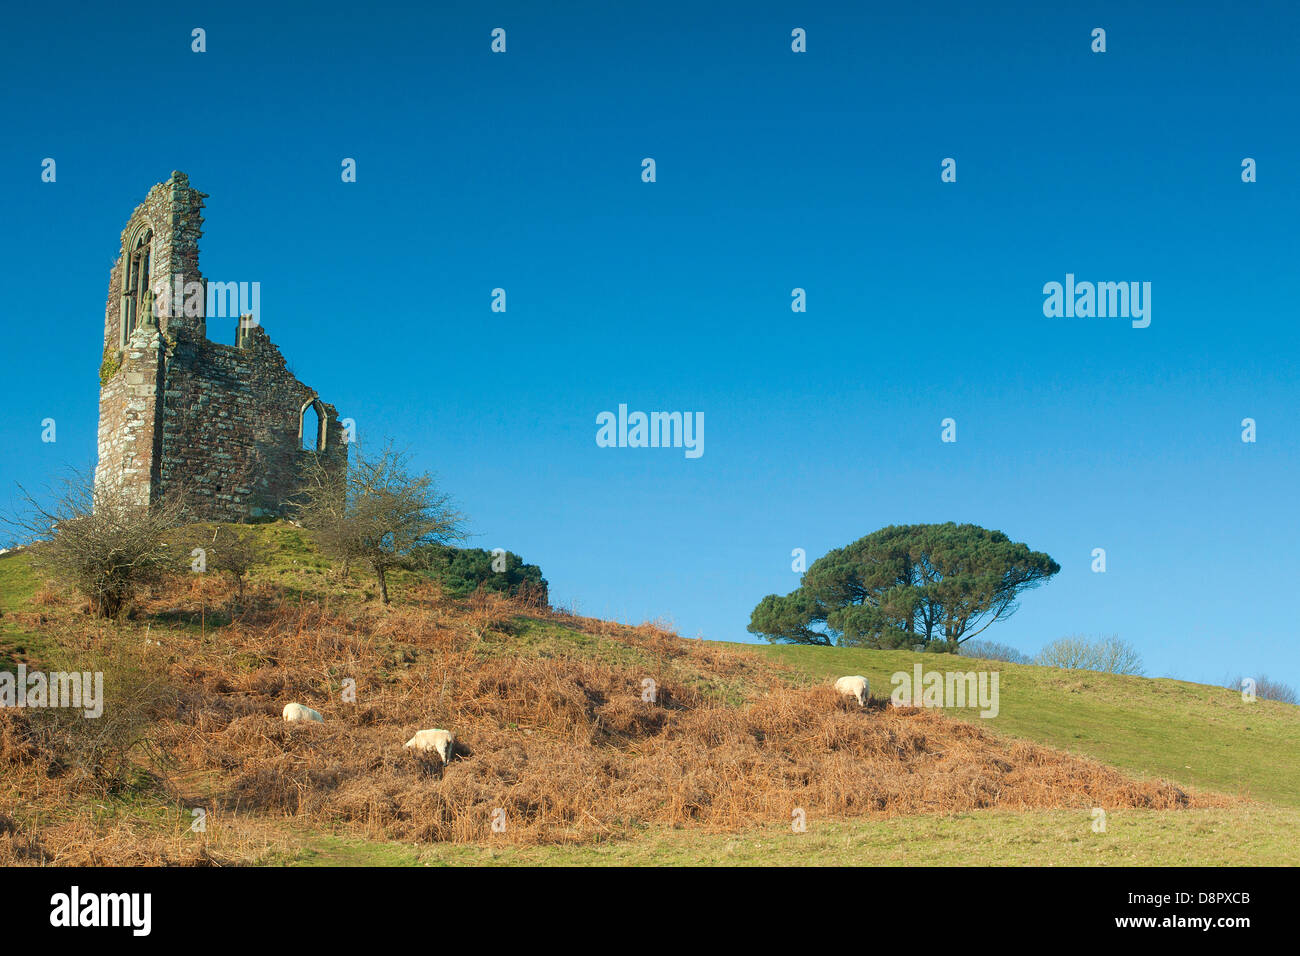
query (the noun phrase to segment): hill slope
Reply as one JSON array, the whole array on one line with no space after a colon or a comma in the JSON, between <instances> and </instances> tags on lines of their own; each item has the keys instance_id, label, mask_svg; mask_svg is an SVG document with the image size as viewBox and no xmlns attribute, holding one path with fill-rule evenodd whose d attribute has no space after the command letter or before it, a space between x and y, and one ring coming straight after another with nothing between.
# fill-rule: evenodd
<instances>
[{"instance_id":1,"label":"hill slope","mask_svg":"<svg viewBox=\"0 0 1300 956\"><path fill-rule=\"evenodd\" d=\"M380 607L363 577L338 580L301 530L281 523L256 529L273 555L237 608L228 583L211 576L181 576L140 602L135 619L104 626L82 614L78 599L41 587L24 554L0 557L0 664L105 670L114 734L86 733L85 725L54 712L0 712L0 859L23 862L293 861L484 862L484 852L507 861L620 860L655 851L685 863L747 854L743 847L772 840L766 862L802 860L832 835L860 862L898 859L878 852L893 833L914 860L941 846L986 839L990 819L1043 835L1004 843L994 856L1013 863L1048 852L1068 819L1087 842L1091 808L1104 806L1128 838L1110 843L1146 861L1179 862L1179 851L1210 862L1223 831L1297 829L1292 811L1257 809L1251 817L1234 800L1156 779L1142 779L1034 742L1030 724L1015 725L1019 740L930 710L890 709L878 698L865 713L834 694L823 678L836 671L867 673L880 694L896 660L687 641L651 624L633 628L516 605L488 595L449 601L432 582L402 574L392 584L400 605ZM1087 693L1009 677L1002 690L1003 714L1067 707ZM413 731L433 725L454 728L464 746L446 769L401 748ZM323 712L324 725L286 725L278 711L293 699ZM1263 724L1262 740L1289 739L1290 724ZM207 813L204 830L191 826L199 808ZM1085 860L1105 839L1079 846ZM808 833L790 827L802 814Z\"/></svg>"},{"instance_id":2,"label":"hill slope","mask_svg":"<svg viewBox=\"0 0 1300 956\"><path fill-rule=\"evenodd\" d=\"M1000 707L997 717L981 720L974 711L949 708L949 715L980 723L997 732L1039 742L1093 758L1140 775L1163 777L1187 786L1196 786L1300 808L1300 708L1274 701L1244 701L1238 691L1187 682L983 661L958 656L842 648L764 646L753 648L761 657L789 664L810 677L820 679L859 673L869 678L873 692L887 697L892 689L890 678L896 671L911 674L916 663L938 671L997 670L1000 675Z\"/></svg>"}]
</instances>

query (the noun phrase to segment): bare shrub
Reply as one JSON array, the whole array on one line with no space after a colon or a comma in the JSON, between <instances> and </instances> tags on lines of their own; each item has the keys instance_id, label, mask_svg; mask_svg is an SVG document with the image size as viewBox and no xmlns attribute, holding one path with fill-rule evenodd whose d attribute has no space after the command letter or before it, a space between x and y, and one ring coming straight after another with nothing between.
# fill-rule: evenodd
<instances>
[{"instance_id":1,"label":"bare shrub","mask_svg":"<svg viewBox=\"0 0 1300 956\"><path fill-rule=\"evenodd\" d=\"M957 652L960 656L1012 663L1025 664L1034 664L1034 658L1010 646L993 641L985 640L966 642L960 646Z\"/></svg>"},{"instance_id":2,"label":"bare shrub","mask_svg":"<svg viewBox=\"0 0 1300 956\"><path fill-rule=\"evenodd\" d=\"M1136 649L1116 635L1095 642L1098 665L1095 669L1114 674L1139 675L1144 673L1140 654Z\"/></svg>"},{"instance_id":3,"label":"bare shrub","mask_svg":"<svg viewBox=\"0 0 1300 956\"><path fill-rule=\"evenodd\" d=\"M1046 645L1035 660L1038 665L1068 669L1082 669L1116 674L1141 675L1143 671L1140 654L1131 645L1115 636L1093 641L1079 635L1058 639Z\"/></svg>"},{"instance_id":4,"label":"bare shrub","mask_svg":"<svg viewBox=\"0 0 1300 956\"><path fill-rule=\"evenodd\" d=\"M171 562L170 534L185 517L185 496L180 492L154 504L141 504L123 486L106 483L96 487L91 476L74 470L50 504L43 504L21 487L20 492L28 513L5 519L9 525L19 528L38 541L30 548L33 564L88 598L92 612L106 618L116 617L129 603L139 587L159 581Z\"/></svg>"},{"instance_id":5,"label":"bare shrub","mask_svg":"<svg viewBox=\"0 0 1300 956\"><path fill-rule=\"evenodd\" d=\"M229 574L236 589L236 602L243 603L246 576L252 568L266 563L268 558L266 551L251 530L219 525L215 529L211 540L205 547L209 569Z\"/></svg>"},{"instance_id":6,"label":"bare shrub","mask_svg":"<svg viewBox=\"0 0 1300 956\"><path fill-rule=\"evenodd\" d=\"M1082 636L1060 638L1046 645L1037 656L1036 663L1042 666L1055 667L1066 669L1096 669L1097 657L1091 643Z\"/></svg>"},{"instance_id":7,"label":"bare shrub","mask_svg":"<svg viewBox=\"0 0 1300 956\"><path fill-rule=\"evenodd\" d=\"M80 707L53 706L0 711L0 762L35 765L48 777L60 779L62 786L74 792L108 793L118 791L130 782L132 775L158 756L150 744L157 719L175 716L176 695L169 680L166 667L151 658L148 647L130 647L116 641L102 647L91 643L72 652L59 652L48 664L48 672L62 672L79 677L82 673L102 675L102 714L86 716L87 701Z\"/></svg>"},{"instance_id":8,"label":"bare shrub","mask_svg":"<svg viewBox=\"0 0 1300 956\"><path fill-rule=\"evenodd\" d=\"M388 444L377 455L367 456L358 450L345 471L329 471L317 460L297 496L297 510L302 524L317 533L320 548L347 566L352 560L364 561L375 575L383 605L389 604L388 573L396 568L408 566L413 549L424 543L443 543L464 538L463 515L452 507L450 496L437 490L435 478L427 472L413 473L408 469L407 456Z\"/></svg>"},{"instance_id":9,"label":"bare shrub","mask_svg":"<svg viewBox=\"0 0 1300 956\"><path fill-rule=\"evenodd\" d=\"M1295 705L1300 703L1300 698L1294 688L1282 682L1272 680L1265 674L1260 674L1253 679L1255 696L1260 699L1273 700ZM1239 691L1243 690L1245 678L1239 677L1226 683L1227 688Z\"/></svg>"}]
</instances>

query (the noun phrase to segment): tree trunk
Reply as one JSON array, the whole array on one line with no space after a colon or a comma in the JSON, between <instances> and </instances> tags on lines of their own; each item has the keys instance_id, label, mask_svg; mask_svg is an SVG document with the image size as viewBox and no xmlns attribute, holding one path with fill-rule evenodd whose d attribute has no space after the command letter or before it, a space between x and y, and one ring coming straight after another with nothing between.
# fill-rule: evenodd
<instances>
[{"instance_id":1,"label":"tree trunk","mask_svg":"<svg viewBox=\"0 0 1300 956\"><path fill-rule=\"evenodd\" d=\"M111 591L101 594L97 597L92 597L90 603L93 614L101 618L108 619L116 618L120 613L125 605L125 598L121 595Z\"/></svg>"},{"instance_id":2,"label":"tree trunk","mask_svg":"<svg viewBox=\"0 0 1300 956\"><path fill-rule=\"evenodd\" d=\"M386 573L383 566L377 566L376 571L379 585L381 601L384 605L389 605L389 597L386 582Z\"/></svg>"}]
</instances>

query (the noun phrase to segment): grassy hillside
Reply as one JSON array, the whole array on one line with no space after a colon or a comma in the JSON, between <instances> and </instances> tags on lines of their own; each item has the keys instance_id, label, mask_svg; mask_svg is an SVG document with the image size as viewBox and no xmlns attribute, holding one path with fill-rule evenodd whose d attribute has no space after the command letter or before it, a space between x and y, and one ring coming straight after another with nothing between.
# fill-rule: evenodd
<instances>
[{"instance_id":1,"label":"grassy hillside","mask_svg":"<svg viewBox=\"0 0 1300 956\"><path fill-rule=\"evenodd\" d=\"M32 569L29 553L12 552L0 557L0 670L13 670L18 663L41 656L44 640L39 631L39 614L33 624L22 623L14 618L14 612L39 606L35 600L41 578Z\"/></svg>"},{"instance_id":2,"label":"grassy hillside","mask_svg":"<svg viewBox=\"0 0 1300 956\"><path fill-rule=\"evenodd\" d=\"M929 668L977 665L946 656L815 648L773 648L683 640L653 624L635 628L519 605L486 594L456 601L413 573L393 576L394 606L379 606L373 583L358 571L342 579L298 528L276 523L254 528L269 554L239 605L228 580L184 573L139 598L130 618L106 625L84 614L84 600L45 584L25 553L0 557L0 665L92 667L107 674L111 734L86 734L85 722L0 710L0 862L107 863L501 864L768 863L1230 863L1250 846L1255 863L1297 861L1296 710L1194 685L1064 673L1003 664L999 718L886 707L890 674L920 659ZM415 729L454 727L463 747L447 768L400 747ZM859 671L870 678L877 698L865 713L832 693L826 678ZM278 713L292 699L322 711L324 725L285 725ZM1107 809L1107 831L1093 832L1093 807ZM195 807L208 812L204 830L191 828ZM792 832L795 809L806 815L807 832ZM496 810L509 822L503 834L491 829ZM1263 800L1249 805L1215 790ZM211 525L188 531L199 544Z\"/></svg>"},{"instance_id":3,"label":"grassy hillside","mask_svg":"<svg viewBox=\"0 0 1300 956\"><path fill-rule=\"evenodd\" d=\"M1049 744L1132 772L1293 807L1300 807L1300 708L1274 701L1244 701L1237 691L1186 682L982 661L950 655L803 646L762 646L754 653L791 665L812 678L825 679L852 673L868 677L874 694L887 697L892 691L891 674L901 671L911 674L915 663L940 671L998 670L1000 677L1000 712L995 718L981 719L974 710L948 709L952 716L980 723L996 732Z\"/></svg>"},{"instance_id":4,"label":"grassy hillside","mask_svg":"<svg viewBox=\"0 0 1300 956\"><path fill-rule=\"evenodd\" d=\"M27 606L37 588L39 579L32 570L29 555L20 551L0 556L0 614Z\"/></svg>"},{"instance_id":5,"label":"grassy hillside","mask_svg":"<svg viewBox=\"0 0 1300 956\"><path fill-rule=\"evenodd\" d=\"M838 821L811 825L803 834L778 826L735 833L706 833L681 829L661 830L624 840L588 845L536 846L373 843L331 836L315 836L274 861L311 866L521 866L985 866L989 865L1108 866L1161 865L1283 866L1297 864L1294 838L1300 830L1300 811L1253 804L1229 809L1123 810L1108 814L1106 832L1093 832L1089 813L1065 810L1017 812L993 810L947 815L928 814L889 819Z\"/></svg>"}]
</instances>

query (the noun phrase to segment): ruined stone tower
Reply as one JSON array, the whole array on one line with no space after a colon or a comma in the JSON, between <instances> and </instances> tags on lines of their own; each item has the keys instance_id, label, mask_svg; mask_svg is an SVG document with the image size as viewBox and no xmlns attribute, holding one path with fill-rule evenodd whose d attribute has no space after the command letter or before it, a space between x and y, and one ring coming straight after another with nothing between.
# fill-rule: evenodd
<instances>
[{"instance_id":1,"label":"ruined stone tower","mask_svg":"<svg viewBox=\"0 0 1300 956\"><path fill-rule=\"evenodd\" d=\"M185 173L173 172L167 182L154 186L133 213L121 235L121 252L111 272L105 316L99 411L97 485L116 484L141 503L154 501L173 488L185 487L197 518L235 522L285 514L287 501L303 479L306 466L315 458L330 470L347 468L347 448L335 408L295 378L260 324L261 315L223 307L248 286L229 283L208 284L199 271L198 251L204 194L192 188ZM207 318L228 314L234 345L218 344L207 339ZM218 306L210 317L208 306L214 293Z\"/></svg>"}]
</instances>

